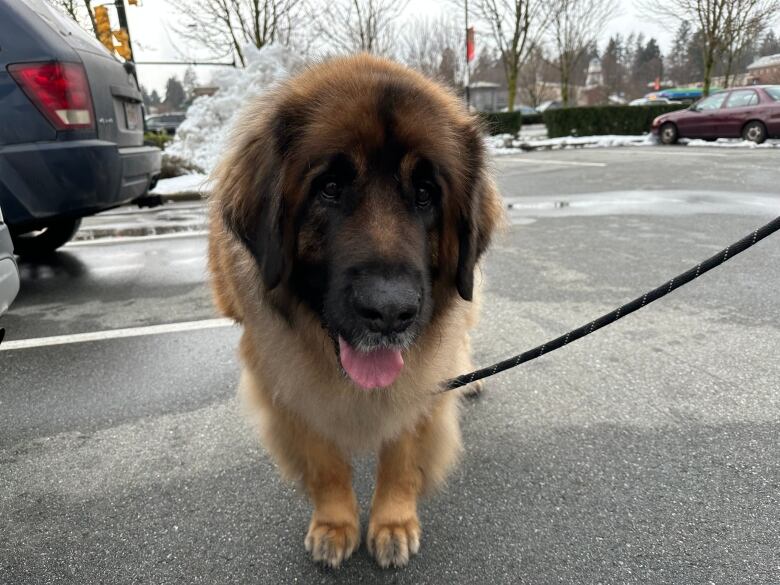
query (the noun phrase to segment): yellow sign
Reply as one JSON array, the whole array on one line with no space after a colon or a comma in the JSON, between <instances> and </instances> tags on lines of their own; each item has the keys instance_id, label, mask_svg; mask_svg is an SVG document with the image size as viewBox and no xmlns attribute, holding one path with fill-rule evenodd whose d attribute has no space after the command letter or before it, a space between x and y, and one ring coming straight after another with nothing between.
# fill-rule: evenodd
<instances>
[{"instance_id":1,"label":"yellow sign","mask_svg":"<svg viewBox=\"0 0 780 585\"><path fill-rule=\"evenodd\" d=\"M119 44L118 46L114 46L114 50L123 58L126 60L130 60L132 56L129 44L129 36L127 32L124 28L121 28L113 32L114 37Z\"/></svg>"},{"instance_id":2,"label":"yellow sign","mask_svg":"<svg viewBox=\"0 0 780 585\"><path fill-rule=\"evenodd\" d=\"M97 36L99 40L109 51L113 53L114 49L111 28L107 6L96 6L94 9L94 16Z\"/></svg>"}]
</instances>

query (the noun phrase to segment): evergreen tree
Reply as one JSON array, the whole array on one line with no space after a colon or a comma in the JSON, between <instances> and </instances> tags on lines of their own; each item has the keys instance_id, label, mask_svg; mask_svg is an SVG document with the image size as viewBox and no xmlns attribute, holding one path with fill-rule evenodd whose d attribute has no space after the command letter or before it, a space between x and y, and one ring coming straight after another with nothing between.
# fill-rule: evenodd
<instances>
[{"instance_id":1,"label":"evergreen tree","mask_svg":"<svg viewBox=\"0 0 780 585\"><path fill-rule=\"evenodd\" d=\"M444 83L454 88L460 85L457 80L458 74L458 59L454 49L447 47L442 51L441 60L438 69L437 78Z\"/></svg>"},{"instance_id":2,"label":"evergreen tree","mask_svg":"<svg viewBox=\"0 0 780 585\"><path fill-rule=\"evenodd\" d=\"M780 54L780 41L774 31L770 30L764 37L759 48L758 53L759 57L777 54Z\"/></svg>"},{"instance_id":3,"label":"evergreen tree","mask_svg":"<svg viewBox=\"0 0 780 585\"><path fill-rule=\"evenodd\" d=\"M691 26L689 21L683 21L680 25L673 40L670 52L667 56L666 60L668 67L668 73L673 82L681 85L691 82L691 70L690 63L688 58L691 41Z\"/></svg>"},{"instance_id":4,"label":"evergreen tree","mask_svg":"<svg viewBox=\"0 0 780 585\"><path fill-rule=\"evenodd\" d=\"M168 111L174 111L180 109L186 100L186 93L180 81L174 77L168 79L166 86L166 94L164 104Z\"/></svg>"},{"instance_id":5,"label":"evergreen tree","mask_svg":"<svg viewBox=\"0 0 780 585\"><path fill-rule=\"evenodd\" d=\"M625 93L625 70L623 62L623 55L624 49L622 36L618 34L609 39L606 49L602 58L602 67L604 82L610 93L621 95Z\"/></svg>"},{"instance_id":6,"label":"evergreen tree","mask_svg":"<svg viewBox=\"0 0 780 585\"><path fill-rule=\"evenodd\" d=\"M197 87L198 82L196 72L190 65L185 71L183 78L182 83L187 99L191 99L192 98L195 87Z\"/></svg>"}]
</instances>

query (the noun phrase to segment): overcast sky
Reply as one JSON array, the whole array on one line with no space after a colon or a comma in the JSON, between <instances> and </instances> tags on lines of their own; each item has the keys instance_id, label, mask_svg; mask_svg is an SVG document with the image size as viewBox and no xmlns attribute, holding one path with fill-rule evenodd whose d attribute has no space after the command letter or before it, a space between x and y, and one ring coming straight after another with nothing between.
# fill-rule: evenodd
<instances>
[{"instance_id":1,"label":"overcast sky","mask_svg":"<svg viewBox=\"0 0 780 585\"><path fill-rule=\"evenodd\" d=\"M177 40L170 24L176 22L176 15L171 12L165 0L142 0L142 6L128 6L127 13L137 61L183 60L183 55L176 50ZM611 35L619 34L626 36L632 32L643 32L646 37L656 37L664 53L670 43L674 31L667 31L658 24L640 16L631 0L617 0L618 9L613 19L604 30L599 41L601 49ZM182 66L148 66L138 65L140 82L150 90L155 89L164 97L164 90L166 79L172 75L182 78L185 68ZM407 9L407 15L419 15L436 16L444 10L452 12L452 3L448 0L411 0ZM212 67L200 67L195 70L201 83L208 80ZM482 31L477 27L477 51L486 39L487 31Z\"/></svg>"}]
</instances>

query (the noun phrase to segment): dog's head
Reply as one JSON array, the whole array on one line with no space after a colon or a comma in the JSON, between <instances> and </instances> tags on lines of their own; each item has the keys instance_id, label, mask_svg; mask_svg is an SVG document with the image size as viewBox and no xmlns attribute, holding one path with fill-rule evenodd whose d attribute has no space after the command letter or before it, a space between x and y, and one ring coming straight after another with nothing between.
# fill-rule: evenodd
<instances>
[{"instance_id":1,"label":"dog's head","mask_svg":"<svg viewBox=\"0 0 780 585\"><path fill-rule=\"evenodd\" d=\"M455 302L472 299L475 267L502 212L499 199L485 169L485 154L479 125L455 96L419 74L389 61L363 55L330 61L305 71L250 107L240 123L232 150L224 159L216 175L216 204L227 227L253 255L267 296L282 313L292 300L315 312L334 339L345 371L361 387L377 387L391 384L403 365L402 350L412 345L430 323Z\"/></svg>"}]
</instances>

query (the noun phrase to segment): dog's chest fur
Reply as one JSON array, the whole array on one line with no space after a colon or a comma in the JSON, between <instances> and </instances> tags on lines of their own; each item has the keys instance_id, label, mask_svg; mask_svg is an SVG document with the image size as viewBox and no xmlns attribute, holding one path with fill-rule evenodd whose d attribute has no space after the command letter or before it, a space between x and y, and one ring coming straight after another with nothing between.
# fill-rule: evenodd
<instances>
[{"instance_id":1,"label":"dog's chest fur","mask_svg":"<svg viewBox=\"0 0 780 585\"><path fill-rule=\"evenodd\" d=\"M460 303L441 319L438 326L426 332L413 349L405 355L405 366L398 380L389 388L373 390L360 390L342 374L331 341L312 319L290 325L274 315L269 307L258 306L256 312L250 312L244 323L247 338L242 353L253 387L243 391L258 392L303 420L320 434L348 453L375 451L386 441L396 438L405 430L413 428L436 404L435 393L441 381L469 369L468 347L464 341L473 304ZM439 327L444 331L461 331L462 335L440 334Z\"/></svg>"}]
</instances>

